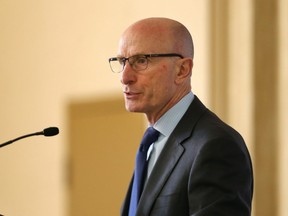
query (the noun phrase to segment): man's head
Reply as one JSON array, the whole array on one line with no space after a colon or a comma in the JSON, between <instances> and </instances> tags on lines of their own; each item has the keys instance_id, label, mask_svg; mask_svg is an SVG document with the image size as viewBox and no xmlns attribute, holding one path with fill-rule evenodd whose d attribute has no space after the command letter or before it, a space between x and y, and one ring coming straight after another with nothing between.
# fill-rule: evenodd
<instances>
[{"instance_id":1,"label":"man's head","mask_svg":"<svg viewBox=\"0 0 288 216\"><path fill-rule=\"evenodd\" d=\"M127 110L133 112L142 112L146 114L150 123L153 124L169 109L191 90L190 80L192 73L194 49L192 39L188 30L180 22L165 18L148 18L137 22L128 27L121 37L119 45L118 58L124 66L121 76L121 81L123 88L125 99L125 105ZM162 54L163 57L155 56L155 54ZM153 54L151 57L146 54ZM137 57L128 58L135 55ZM165 54L171 54L166 56Z\"/></svg>"},{"instance_id":2,"label":"man's head","mask_svg":"<svg viewBox=\"0 0 288 216\"><path fill-rule=\"evenodd\" d=\"M133 40L140 39L144 47L148 45L147 49L151 49L148 51L153 51L152 49L159 51L159 49L164 49L161 51L171 52L171 50L184 56L194 58L194 50L192 38L189 32L185 26L177 21L166 18L148 18L139 21L129 26L126 30L122 35L120 42L120 46L130 46ZM140 35L143 37L136 37ZM145 40L141 39L144 38ZM121 49L121 47L118 48Z\"/></svg>"}]
</instances>

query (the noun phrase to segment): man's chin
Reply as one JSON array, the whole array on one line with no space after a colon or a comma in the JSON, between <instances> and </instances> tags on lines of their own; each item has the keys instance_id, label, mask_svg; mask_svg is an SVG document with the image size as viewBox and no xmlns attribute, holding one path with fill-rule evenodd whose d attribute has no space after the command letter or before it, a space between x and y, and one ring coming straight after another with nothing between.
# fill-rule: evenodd
<instances>
[{"instance_id":1,"label":"man's chin","mask_svg":"<svg viewBox=\"0 0 288 216\"><path fill-rule=\"evenodd\" d=\"M128 112L135 112L142 113L143 111L143 110L136 106L134 106L126 104L125 107Z\"/></svg>"},{"instance_id":2,"label":"man's chin","mask_svg":"<svg viewBox=\"0 0 288 216\"><path fill-rule=\"evenodd\" d=\"M127 108L125 109L129 112L142 113L144 112L142 111L137 109L133 109Z\"/></svg>"}]
</instances>

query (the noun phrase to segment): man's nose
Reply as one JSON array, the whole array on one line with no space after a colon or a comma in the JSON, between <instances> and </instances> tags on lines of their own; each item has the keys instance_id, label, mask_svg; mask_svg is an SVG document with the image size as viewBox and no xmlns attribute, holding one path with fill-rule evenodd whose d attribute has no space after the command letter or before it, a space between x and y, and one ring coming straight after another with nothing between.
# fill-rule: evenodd
<instances>
[{"instance_id":1,"label":"man's nose","mask_svg":"<svg viewBox=\"0 0 288 216\"><path fill-rule=\"evenodd\" d=\"M127 61L125 65L121 74L121 83L125 85L133 83L136 81L136 73L135 71L129 62Z\"/></svg>"}]
</instances>

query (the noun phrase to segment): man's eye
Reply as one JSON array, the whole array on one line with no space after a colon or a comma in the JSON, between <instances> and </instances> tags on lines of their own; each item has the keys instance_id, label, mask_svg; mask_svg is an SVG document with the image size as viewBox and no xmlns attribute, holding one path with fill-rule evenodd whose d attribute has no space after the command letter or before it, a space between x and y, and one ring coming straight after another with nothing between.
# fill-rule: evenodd
<instances>
[{"instance_id":1,"label":"man's eye","mask_svg":"<svg viewBox=\"0 0 288 216\"><path fill-rule=\"evenodd\" d=\"M144 57L140 57L136 59L135 63L138 64L146 64L147 63L147 59Z\"/></svg>"}]
</instances>

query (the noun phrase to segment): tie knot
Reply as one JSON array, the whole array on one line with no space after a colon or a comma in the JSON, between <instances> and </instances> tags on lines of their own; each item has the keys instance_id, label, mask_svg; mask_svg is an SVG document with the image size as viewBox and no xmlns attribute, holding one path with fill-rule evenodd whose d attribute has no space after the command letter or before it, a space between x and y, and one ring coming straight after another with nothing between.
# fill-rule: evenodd
<instances>
[{"instance_id":1,"label":"tie knot","mask_svg":"<svg viewBox=\"0 0 288 216\"><path fill-rule=\"evenodd\" d=\"M147 152L151 144L155 142L156 141L157 141L159 135L159 131L158 131L152 127L148 127L150 128L146 128L148 129L146 130L141 143L141 151Z\"/></svg>"}]
</instances>

